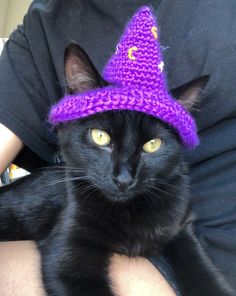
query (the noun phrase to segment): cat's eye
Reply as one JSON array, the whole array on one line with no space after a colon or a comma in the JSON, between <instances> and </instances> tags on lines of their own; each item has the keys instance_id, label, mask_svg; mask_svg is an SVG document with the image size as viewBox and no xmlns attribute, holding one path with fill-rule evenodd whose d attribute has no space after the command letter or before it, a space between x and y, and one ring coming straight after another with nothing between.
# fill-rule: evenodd
<instances>
[{"instance_id":1,"label":"cat's eye","mask_svg":"<svg viewBox=\"0 0 236 296\"><path fill-rule=\"evenodd\" d=\"M162 140L158 138L154 139L153 139L147 142L143 145L143 150L147 153L152 153L156 152L160 148L162 144Z\"/></svg>"},{"instance_id":2,"label":"cat's eye","mask_svg":"<svg viewBox=\"0 0 236 296\"><path fill-rule=\"evenodd\" d=\"M98 145L101 146L105 147L103 146L108 146L110 144L111 140L111 139L108 133L102 130L96 129L92 129L91 132L91 136L92 140Z\"/></svg>"}]
</instances>

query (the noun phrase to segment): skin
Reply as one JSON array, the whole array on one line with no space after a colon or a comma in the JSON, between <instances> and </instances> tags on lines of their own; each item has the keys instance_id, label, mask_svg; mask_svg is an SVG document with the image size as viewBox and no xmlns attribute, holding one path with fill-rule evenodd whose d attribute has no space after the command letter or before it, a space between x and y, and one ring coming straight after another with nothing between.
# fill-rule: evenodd
<instances>
[{"instance_id":1,"label":"skin","mask_svg":"<svg viewBox=\"0 0 236 296\"><path fill-rule=\"evenodd\" d=\"M5 242L0 243L0 260L1 264L0 273L0 295L11 296L46 296L43 287L40 271L40 255L37 250L35 243L31 241ZM118 255L114 255L111 261L109 272L112 286L117 296L175 296L176 294L158 270L147 260L143 258L130 258ZM14 159L23 147L23 143L16 135L0 123L0 136L1 140L0 153L0 176Z\"/></svg>"},{"instance_id":2,"label":"skin","mask_svg":"<svg viewBox=\"0 0 236 296\"><path fill-rule=\"evenodd\" d=\"M139 257L137 258L130 258L116 254L115 254L111 260L110 273L111 281L113 285L113 289L117 295L122 296L177 296L173 290L162 275L147 259Z\"/></svg>"},{"instance_id":3,"label":"skin","mask_svg":"<svg viewBox=\"0 0 236 296\"><path fill-rule=\"evenodd\" d=\"M14 160L17 155L21 150L23 148L23 144L21 140L12 132L2 124L0 124L0 137L1 141L0 150L0 175L2 175L2 174L12 161L13 160Z\"/></svg>"},{"instance_id":4,"label":"skin","mask_svg":"<svg viewBox=\"0 0 236 296\"><path fill-rule=\"evenodd\" d=\"M0 244L0 259L1 263L0 274L0 295L11 296L46 296L42 287L42 283L40 277L40 272L39 268L40 262L40 258L39 254L36 250L36 245L32 242L4 242Z\"/></svg>"},{"instance_id":5,"label":"skin","mask_svg":"<svg viewBox=\"0 0 236 296\"><path fill-rule=\"evenodd\" d=\"M44 291L40 273L40 256L33 241L21 241L19 242L8 242L0 243L0 260L1 264L0 273L0 295L9 296L46 296ZM133 258L131 259L125 256L118 255L114 255L111 262L109 273L113 289L117 296L176 296L176 294L158 270L147 260L143 258Z\"/></svg>"}]
</instances>

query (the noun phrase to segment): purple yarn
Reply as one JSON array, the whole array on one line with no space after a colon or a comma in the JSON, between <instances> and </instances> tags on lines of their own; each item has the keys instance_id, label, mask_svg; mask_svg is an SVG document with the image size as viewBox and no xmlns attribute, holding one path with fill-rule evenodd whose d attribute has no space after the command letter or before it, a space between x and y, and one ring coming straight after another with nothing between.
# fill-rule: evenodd
<instances>
[{"instance_id":1,"label":"purple yarn","mask_svg":"<svg viewBox=\"0 0 236 296\"><path fill-rule=\"evenodd\" d=\"M194 148L199 142L195 121L185 108L176 101L168 94L163 69L164 64L162 60L161 53L157 38L158 38L157 26L150 10L148 7L142 7L135 15L129 24L117 47L117 51L108 62L104 70L103 77L114 86L111 86L97 89L81 94L68 95L51 108L49 120L54 126L60 123L86 117L101 112L112 110L130 110L142 112L158 118L173 127L180 137L185 148L188 149Z\"/></svg>"}]
</instances>

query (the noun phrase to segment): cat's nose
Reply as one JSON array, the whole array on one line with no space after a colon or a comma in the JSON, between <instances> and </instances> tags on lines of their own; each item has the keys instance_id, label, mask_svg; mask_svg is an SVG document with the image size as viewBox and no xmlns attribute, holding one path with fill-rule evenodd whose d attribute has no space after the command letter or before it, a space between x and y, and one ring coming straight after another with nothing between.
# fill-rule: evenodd
<instances>
[{"instance_id":1,"label":"cat's nose","mask_svg":"<svg viewBox=\"0 0 236 296\"><path fill-rule=\"evenodd\" d=\"M126 170L124 171L123 171L118 175L114 177L113 178L114 183L116 184L119 189L119 190L124 191L133 184L133 178L130 173Z\"/></svg>"}]
</instances>

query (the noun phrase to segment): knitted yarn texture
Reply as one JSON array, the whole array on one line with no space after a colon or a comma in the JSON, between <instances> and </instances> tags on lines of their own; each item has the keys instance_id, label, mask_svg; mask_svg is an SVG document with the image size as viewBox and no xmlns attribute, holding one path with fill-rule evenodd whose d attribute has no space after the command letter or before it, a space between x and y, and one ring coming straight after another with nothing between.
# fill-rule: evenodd
<instances>
[{"instance_id":1,"label":"knitted yarn texture","mask_svg":"<svg viewBox=\"0 0 236 296\"><path fill-rule=\"evenodd\" d=\"M156 117L174 128L181 140L183 145L186 149L193 149L199 142L195 121L187 110L169 95L167 88L163 69L164 65L158 40L158 28L150 8L146 7L142 7L138 11L128 25L117 47L116 53L112 56L105 67L103 74L103 78L111 84L111 86L100 88L80 94L67 95L55 105L52 108L49 115L49 121L55 126L60 123L68 121L75 120L102 112L113 110L130 110L142 112L152 116Z\"/></svg>"}]
</instances>

